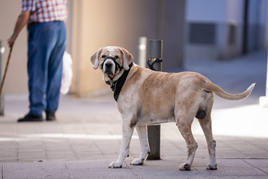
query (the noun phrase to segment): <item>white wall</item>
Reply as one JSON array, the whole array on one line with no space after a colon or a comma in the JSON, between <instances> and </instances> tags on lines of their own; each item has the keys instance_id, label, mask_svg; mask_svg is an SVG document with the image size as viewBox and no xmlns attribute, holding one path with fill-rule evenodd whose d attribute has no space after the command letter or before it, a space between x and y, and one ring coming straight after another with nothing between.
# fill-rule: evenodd
<instances>
[{"instance_id":1,"label":"white wall","mask_svg":"<svg viewBox=\"0 0 268 179\"><path fill-rule=\"evenodd\" d=\"M227 22L225 21L231 22L242 23L243 12L244 0L187 0L186 3L187 3L186 20L189 21L211 22Z\"/></svg>"},{"instance_id":2,"label":"white wall","mask_svg":"<svg viewBox=\"0 0 268 179\"><path fill-rule=\"evenodd\" d=\"M230 22L241 24L243 23L244 6L244 0L227 0L226 3L226 19L229 23Z\"/></svg>"},{"instance_id":3,"label":"white wall","mask_svg":"<svg viewBox=\"0 0 268 179\"><path fill-rule=\"evenodd\" d=\"M186 44L186 60L195 60L199 58L202 53L201 58L214 59L223 59L238 56L241 50L243 13L244 7L244 0L187 0L186 13L186 21L188 24L193 22L204 23L212 23L216 25L216 43L212 45L200 44ZM228 43L229 35L229 27L230 23L236 25L236 29L235 44L231 45Z\"/></svg>"},{"instance_id":4,"label":"white wall","mask_svg":"<svg viewBox=\"0 0 268 179\"><path fill-rule=\"evenodd\" d=\"M224 0L187 0L186 3L186 21L191 21L210 22L218 22L225 21L226 19L226 10L225 12L226 6L226 1Z\"/></svg>"},{"instance_id":5,"label":"white wall","mask_svg":"<svg viewBox=\"0 0 268 179\"><path fill-rule=\"evenodd\" d=\"M258 11L255 10L254 17L255 15L255 23L253 18L250 19L250 24L255 25L257 22L259 30L258 42L258 46L266 48L268 48L268 1L266 0L258 0L259 4Z\"/></svg>"}]
</instances>

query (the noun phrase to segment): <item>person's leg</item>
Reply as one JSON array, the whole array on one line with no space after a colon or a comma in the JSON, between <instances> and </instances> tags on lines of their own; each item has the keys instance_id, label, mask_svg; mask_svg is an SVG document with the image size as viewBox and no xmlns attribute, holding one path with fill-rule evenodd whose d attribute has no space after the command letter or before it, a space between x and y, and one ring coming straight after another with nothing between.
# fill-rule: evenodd
<instances>
[{"instance_id":1,"label":"person's leg","mask_svg":"<svg viewBox=\"0 0 268 179\"><path fill-rule=\"evenodd\" d=\"M50 27L49 23L37 23L28 29L28 66L27 64L28 70L28 81L30 109L30 114L37 115L42 115L42 113L46 107L45 93L47 86L47 77L48 61L52 50L56 43L55 34L53 27Z\"/></svg>"},{"instance_id":2,"label":"person's leg","mask_svg":"<svg viewBox=\"0 0 268 179\"><path fill-rule=\"evenodd\" d=\"M63 55L65 50L66 44L66 31L64 22L54 22L53 25L57 31L57 41L51 53L48 64L48 78L46 96L47 103L46 110L47 114L49 113L53 115L56 111L58 109L60 94L61 83L62 77L62 73ZM47 120L51 120L49 119L47 118Z\"/></svg>"}]
</instances>

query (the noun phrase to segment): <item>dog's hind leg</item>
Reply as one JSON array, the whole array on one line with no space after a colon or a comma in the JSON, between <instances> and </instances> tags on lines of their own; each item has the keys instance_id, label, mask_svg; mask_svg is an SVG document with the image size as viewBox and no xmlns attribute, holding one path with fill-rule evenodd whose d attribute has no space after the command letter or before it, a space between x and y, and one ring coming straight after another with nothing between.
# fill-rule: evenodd
<instances>
[{"instance_id":1,"label":"dog's hind leg","mask_svg":"<svg viewBox=\"0 0 268 179\"><path fill-rule=\"evenodd\" d=\"M210 101L206 112L207 114L205 118L203 119L199 119L199 122L201 126L203 131L206 138L208 150L209 154L210 162L207 168L209 170L217 170L217 167L215 154L216 142L213 138L212 132L211 121L211 114L212 102L214 101Z\"/></svg>"},{"instance_id":2,"label":"dog's hind leg","mask_svg":"<svg viewBox=\"0 0 268 179\"><path fill-rule=\"evenodd\" d=\"M191 170L191 167L194 159L195 153L198 147L198 145L195 140L192 133L191 129L191 125L194 118L194 114L190 119L189 116L182 115L178 115L177 117L176 115L177 125L179 129L179 130L186 142L188 150L188 154L186 162L184 163L180 166L180 170Z\"/></svg>"},{"instance_id":3,"label":"dog's hind leg","mask_svg":"<svg viewBox=\"0 0 268 179\"><path fill-rule=\"evenodd\" d=\"M136 130L138 134L140 142L141 148L141 152L139 158L134 159L131 163L133 165L143 165L144 159L145 161L147 157L149 152L149 147L147 133L147 126L145 125L139 126L141 125L137 125L136 128Z\"/></svg>"},{"instance_id":4,"label":"dog's hind leg","mask_svg":"<svg viewBox=\"0 0 268 179\"><path fill-rule=\"evenodd\" d=\"M129 154L129 148L131 139L133 132L134 127L130 127L130 123L131 119L125 118L123 116L122 133L122 138L120 150L120 153L117 160L111 163L108 167L111 168L121 168L123 163L125 159Z\"/></svg>"}]
</instances>

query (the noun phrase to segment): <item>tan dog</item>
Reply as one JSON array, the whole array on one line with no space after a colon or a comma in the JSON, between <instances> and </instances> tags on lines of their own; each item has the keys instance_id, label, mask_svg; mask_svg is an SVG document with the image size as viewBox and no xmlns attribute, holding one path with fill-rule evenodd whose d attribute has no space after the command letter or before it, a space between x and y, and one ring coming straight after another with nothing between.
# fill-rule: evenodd
<instances>
[{"instance_id":1,"label":"tan dog","mask_svg":"<svg viewBox=\"0 0 268 179\"><path fill-rule=\"evenodd\" d=\"M110 164L109 167L114 168L122 167L122 164L129 153L129 144L135 127L139 136L141 147L141 153L139 158L133 160L130 164L137 165L142 165L148 154L149 150L147 135L147 124L155 124L167 122L175 122L186 142L188 150L188 156L186 162L181 165L180 170L190 170L198 146L193 136L191 129L191 125L195 117L198 118L200 124L204 132L206 138L210 160L208 169L213 170L217 169L215 154L216 141L213 139L211 125L211 111L213 103L213 93L223 98L231 100L236 100L244 98L250 95L255 85L253 83L245 92L238 94L231 94L226 92L206 78L200 74L192 72L171 73L157 72L141 67L133 63L133 57L125 48L110 46L98 50L90 59L95 69L100 68L104 74L104 79L111 87L114 91L118 107L123 119L122 124L122 140L120 152L118 159Z\"/></svg>"}]
</instances>

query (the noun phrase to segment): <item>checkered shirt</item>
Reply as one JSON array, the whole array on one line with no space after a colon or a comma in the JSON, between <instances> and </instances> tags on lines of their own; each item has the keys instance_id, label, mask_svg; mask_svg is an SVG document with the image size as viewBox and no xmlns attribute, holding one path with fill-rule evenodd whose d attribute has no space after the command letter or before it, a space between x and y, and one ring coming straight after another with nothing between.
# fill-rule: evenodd
<instances>
[{"instance_id":1,"label":"checkered shirt","mask_svg":"<svg viewBox=\"0 0 268 179\"><path fill-rule=\"evenodd\" d=\"M67 16L67 0L22 0L22 7L21 12L30 11L29 23L32 22L39 22L58 21L56 20L63 21Z\"/></svg>"}]
</instances>

